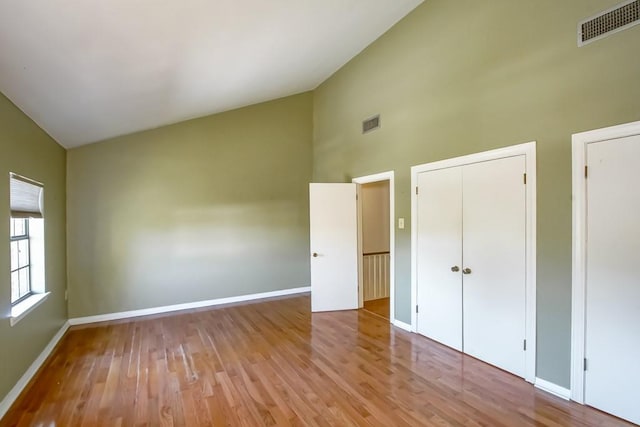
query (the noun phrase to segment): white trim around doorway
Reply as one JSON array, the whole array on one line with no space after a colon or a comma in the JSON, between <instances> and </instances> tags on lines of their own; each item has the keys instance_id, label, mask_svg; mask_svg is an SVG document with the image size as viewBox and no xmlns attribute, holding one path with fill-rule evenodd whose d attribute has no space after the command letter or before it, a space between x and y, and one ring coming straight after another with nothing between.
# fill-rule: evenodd
<instances>
[{"instance_id":1,"label":"white trim around doorway","mask_svg":"<svg viewBox=\"0 0 640 427\"><path fill-rule=\"evenodd\" d=\"M395 194L394 171L389 171L355 178L351 179L353 183L360 184L365 184L385 181L389 181L389 216L390 220L389 227L389 253L390 263L389 267L390 277L390 298L389 302L390 306L390 323L395 324L396 321L395 316Z\"/></svg>"},{"instance_id":2,"label":"white trim around doorway","mask_svg":"<svg viewBox=\"0 0 640 427\"><path fill-rule=\"evenodd\" d=\"M419 173L434 170L493 160L521 155L525 155L526 169L526 319L525 337L527 346L525 380L534 384L536 376L536 256L536 141L516 145L419 165L411 167L411 309L411 332L417 332L417 316L415 308L417 301L417 199L416 190Z\"/></svg>"},{"instance_id":3,"label":"white trim around doorway","mask_svg":"<svg viewBox=\"0 0 640 427\"><path fill-rule=\"evenodd\" d=\"M585 343L586 301L586 259L587 243L586 228L587 222L586 201L586 183L585 172L587 147L590 143L640 135L640 121L583 132L572 135L572 193L573 197L572 216L572 325L571 366L571 400L584 404L585 393L584 374Z\"/></svg>"}]
</instances>

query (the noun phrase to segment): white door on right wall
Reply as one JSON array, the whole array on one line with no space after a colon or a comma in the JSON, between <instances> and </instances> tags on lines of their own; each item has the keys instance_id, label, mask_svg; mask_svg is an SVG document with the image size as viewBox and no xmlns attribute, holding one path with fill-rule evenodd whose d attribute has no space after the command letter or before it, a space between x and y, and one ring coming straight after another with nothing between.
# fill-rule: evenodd
<instances>
[{"instance_id":1,"label":"white door on right wall","mask_svg":"<svg viewBox=\"0 0 640 427\"><path fill-rule=\"evenodd\" d=\"M524 179L526 160L524 155L519 155L422 172L418 174L416 261L417 297L417 332L435 340L521 377L526 377L525 336L526 332L526 189Z\"/></svg>"},{"instance_id":2,"label":"white door on right wall","mask_svg":"<svg viewBox=\"0 0 640 427\"><path fill-rule=\"evenodd\" d=\"M462 167L453 167L420 173L418 177L418 185L423 196L418 199L417 267L416 272L418 283L417 303L421 309L417 317L417 332L459 351L463 351L462 334L463 327L461 262L462 258Z\"/></svg>"},{"instance_id":3,"label":"white door on right wall","mask_svg":"<svg viewBox=\"0 0 640 427\"><path fill-rule=\"evenodd\" d=\"M526 295L526 188L523 178L526 167L524 155L466 165L463 169L463 261L463 315L464 323L463 344L465 353L492 364L521 377L525 377Z\"/></svg>"},{"instance_id":4,"label":"white door on right wall","mask_svg":"<svg viewBox=\"0 0 640 427\"><path fill-rule=\"evenodd\" d=\"M640 425L640 274L640 192L640 135L587 144L588 178L586 182L587 223L585 356L586 360L585 383L585 403Z\"/></svg>"}]
</instances>

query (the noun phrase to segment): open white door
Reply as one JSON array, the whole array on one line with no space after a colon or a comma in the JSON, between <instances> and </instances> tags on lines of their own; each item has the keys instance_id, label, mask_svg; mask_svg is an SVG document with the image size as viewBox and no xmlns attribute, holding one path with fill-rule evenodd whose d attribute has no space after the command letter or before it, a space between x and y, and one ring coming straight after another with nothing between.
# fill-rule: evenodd
<instances>
[{"instance_id":1,"label":"open white door","mask_svg":"<svg viewBox=\"0 0 640 427\"><path fill-rule=\"evenodd\" d=\"M310 194L311 304L312 312L357 309L359 305L358 286L358 254L357 185L352 183L310 183Z\"/></svg>"}]
</instances>

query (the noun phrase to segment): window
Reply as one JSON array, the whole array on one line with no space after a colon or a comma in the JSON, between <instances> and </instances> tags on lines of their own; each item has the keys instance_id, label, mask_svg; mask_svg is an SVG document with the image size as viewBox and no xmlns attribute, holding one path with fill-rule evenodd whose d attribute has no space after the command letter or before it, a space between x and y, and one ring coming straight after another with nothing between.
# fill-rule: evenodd
<instances>
[{"instance_id":1,"label":"window","mask_svg":"<svg viewBox=\"0 0 640 427\"><path fill-rule=\"evenodd\" d=\"M31 286L30 261L29 226L29 220L25 218L11 218L10 222L11 268L11 304L15 304L32 294Z\"/></svg>"},{"instance_id":2,"label":"window","mask_svg":"<svg viewBox=\"0 0 640 427\"><path fill-rule=\"evenodd\" d=\"M10 233L10 261L11 271L10 275L11 291L11 325L15 324L38 305L45 300L48 295L45 291L44 272L44 218L42 206L43 202L43 185L27 178L11 173L10 178L10 203L11 215L9 223Z\"/></svg>"}]
</instances>

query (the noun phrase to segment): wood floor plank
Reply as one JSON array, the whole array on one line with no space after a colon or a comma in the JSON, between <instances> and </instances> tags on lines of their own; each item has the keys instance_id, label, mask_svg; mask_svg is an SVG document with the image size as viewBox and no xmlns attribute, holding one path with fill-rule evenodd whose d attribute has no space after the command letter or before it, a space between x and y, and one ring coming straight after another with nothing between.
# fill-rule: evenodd
<instances>
[{"instance_id":1,"label":"wood floor plank","mask_svg":"<svg viewBox=\"0 0 640 427\"><path fill-rule=\"evenodd\" d=\"M362 307L366 310L379 315L389 320L390 314L390 297L378 299L373 300L364 301L364 306Z\"/></svg>"},{"instance_id":2,"label":"wood floor plank","mask_svg":"<svg viewBox=\"0 0 640 427\"><path fill-rule=\"evenodd\" d=\"M523 380L420 336L394 328L382 317L367 310L311 314L309 296L277 299L90 325L72 327L31 383L2 420L0 426L315 426L493 426L570 426L591 427L632 425L593 409L557 398L534 388Z\"/></svg>"}]
</instances>

